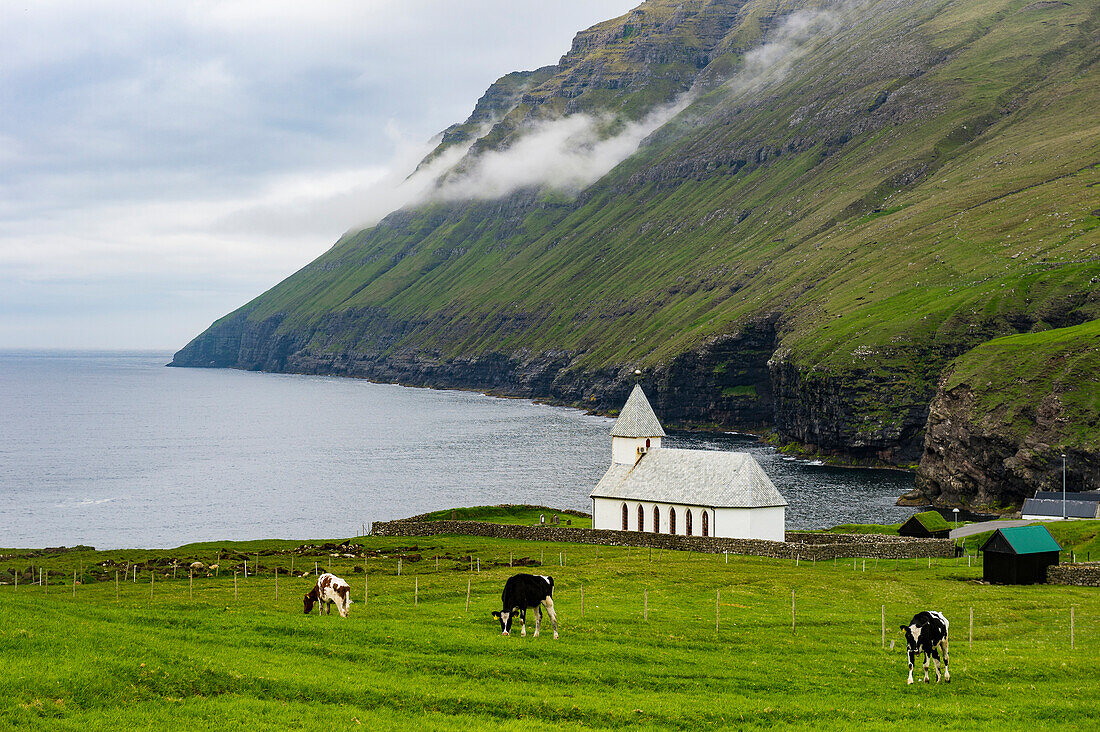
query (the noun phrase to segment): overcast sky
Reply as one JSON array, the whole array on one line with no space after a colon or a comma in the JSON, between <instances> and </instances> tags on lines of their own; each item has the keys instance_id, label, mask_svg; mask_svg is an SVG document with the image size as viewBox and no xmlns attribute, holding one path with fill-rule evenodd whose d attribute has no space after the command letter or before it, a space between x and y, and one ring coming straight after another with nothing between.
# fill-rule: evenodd
<instances>
[{"instance_id":1,"label":"overcast sky","mask_svg":"<svg viewBox=\"0 0 1100 732\"><path fill-rule=\"evenodd\" d=\"M641 0L316 0L214 0L187 2L136 0L13 0L0 6L0 348L152 348L176 350L216 319L261 293L326 250L343 232L373 218L386 204L385 187L411 170L433 134L466 117L487 85L507 72L556 63L577 30L626 12Z\"/></svg>"}]
</instances>

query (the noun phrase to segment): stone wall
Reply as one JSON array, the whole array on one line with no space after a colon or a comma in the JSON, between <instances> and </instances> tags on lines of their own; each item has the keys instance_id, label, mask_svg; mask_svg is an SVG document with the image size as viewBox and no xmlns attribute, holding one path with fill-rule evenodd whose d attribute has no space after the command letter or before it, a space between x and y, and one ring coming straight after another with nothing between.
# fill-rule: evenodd
<instances>
[{"instance_id":1,"label":"stone wall","mask_svg":"<svg viewBox=\"0 0 1100 732\"><path fill-rule=\"evenodd\" d=\"M1100 587L1100 563L1084 563L1080 564L1068 564L1054 565L1047 568L1047 583L1052 584Z\"/></svg>"},{"instance_id":2,"label":"stone wall","mask_svg":"<svg viewBox=\"0 0 1100 732\"><path fill-rule=\"evenodd\" d=\"M948 539L920 539L879 535L807 534L789 534L787 542L713 537L694 537L644 532L497 524L460 520L424 521L406 519L374 523L371 532L373 536L418 537L445 534L477 536L534 541L548 541L615 546L624 546L713 553L727 553L791 559L797 557L806 560L827 560L836 557L858 557L892 559L924 558L928 557L949 558L954 556L953 542ZM816 537L828 537L831 541L821 542ZM815 537L812 541L800 540L810 536Z\"/></svg>"}]
</instances>

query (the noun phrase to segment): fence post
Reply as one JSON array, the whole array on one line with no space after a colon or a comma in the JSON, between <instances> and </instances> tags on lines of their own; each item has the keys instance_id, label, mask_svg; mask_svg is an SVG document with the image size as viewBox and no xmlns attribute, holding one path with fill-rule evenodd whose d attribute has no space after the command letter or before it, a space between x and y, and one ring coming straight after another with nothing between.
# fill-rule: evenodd
<instances>
[{"instance_id":1,"label":"fence post","mask_svg":"<svg viewBox=\"0 0 1100 732\"><path fill-rule=\"evenodd\" d=\"M397 564L397 576L401 576L402 561L401 557L400 559L399 557Z\"/></svg>"},{"instance_id":2,"label":"fence post","mask_svg":"<svg viewBox=\"0 0 1100 732\"><path fill-rule=\"evenodd\" d=\"M234 570L234 599L237 600L238 598L238 572Z\"/></svg>"}]
</instances>

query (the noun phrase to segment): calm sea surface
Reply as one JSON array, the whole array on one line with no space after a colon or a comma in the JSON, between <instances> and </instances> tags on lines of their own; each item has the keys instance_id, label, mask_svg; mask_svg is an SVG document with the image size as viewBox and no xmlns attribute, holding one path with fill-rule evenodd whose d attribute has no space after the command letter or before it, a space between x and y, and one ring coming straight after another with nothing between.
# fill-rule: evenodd
<instances>
[{"instance_id":1,"label":"calm sea surface","mask_svg":"<svg viewBox=\"0 0 1100 732\"><path fill-rule=\"evenodd\" d=\"M610 463L610 420L567 409L465 392L418 389L341 378L166 368L169 353L0 352L0 548L89 544L99 548L170 547L201 540L272 538L333 538L358 534L362 524L456 506L521 502L590 510L588 494ZM789 502L788 528L826 527L845 522L898 522L913 512L893 505L897 496L913 487L910 475L892 471L839 469L791 460L743 435L677 434L665 441L668 446L752 452Z\"/></svg>"}]
</instances>

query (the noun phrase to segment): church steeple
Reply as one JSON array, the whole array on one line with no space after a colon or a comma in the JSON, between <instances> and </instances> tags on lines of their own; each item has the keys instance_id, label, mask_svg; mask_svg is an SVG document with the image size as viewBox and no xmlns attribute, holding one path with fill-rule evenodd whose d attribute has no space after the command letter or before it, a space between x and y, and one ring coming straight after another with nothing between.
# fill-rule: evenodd
<instances>
[{"instance_id":1,"label":"church steeple","mask_svg":"<svg viewBox=\"0 0 1100 732\"><path fill-rule=\"evenodd\" d=\"M647 451L659 448L661 440L665 433L640 385L635 385L610 433L612 437L612 463L633 465Z\"/></svg>"}]
</instances>

